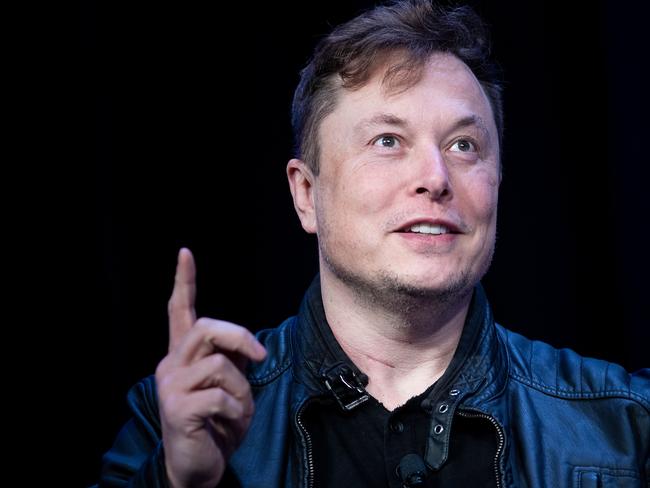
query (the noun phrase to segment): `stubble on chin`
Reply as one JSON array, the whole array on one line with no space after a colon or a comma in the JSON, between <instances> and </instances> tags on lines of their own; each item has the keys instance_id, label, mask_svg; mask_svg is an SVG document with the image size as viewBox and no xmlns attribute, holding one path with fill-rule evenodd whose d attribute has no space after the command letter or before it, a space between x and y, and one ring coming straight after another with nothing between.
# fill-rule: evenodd
<instances>
[{"instance_id":1,"label":"stubble on chin","mask_svg":"<svg viewBox=\"0 0 650 488\"><path fill-rule=\"evenodd\" d=\"M383 309L393 313L397 311L404 315L419 315L419 313L431 313L434 309L440 312L447 310L464 301L489 268L494 252L493 245L478 274L473 273L468 269L459 269L456 274L442 285L430 286L413 283L408 281L396 273L385 270L380 270L371 275L366 276L345 265L329 252L326 246L319 245L322 260L330 272L348 288L354 292L358 299L369 307Z\"/></svg>"}]
</instances>

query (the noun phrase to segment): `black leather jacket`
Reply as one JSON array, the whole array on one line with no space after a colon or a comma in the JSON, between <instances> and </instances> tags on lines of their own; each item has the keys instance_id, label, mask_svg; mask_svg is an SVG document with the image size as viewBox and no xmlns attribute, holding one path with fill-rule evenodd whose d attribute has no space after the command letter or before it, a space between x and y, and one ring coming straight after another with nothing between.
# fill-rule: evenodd
<instances>
[{"instance_id":1,"label":"black leather jacket","mask_svg":"<svg viewBox=\"0 0 650 488\"><path fill-rule=\"evenodd\" d=\"M557 350L544 343L529 340L494 323L484 292L479 284L475 290L467 321L475 321L478 330L469 354L457 373L447 379L437 403L431 411L431 427L424 460L434 470L446 461L453 416L481 416L493 424L499 439L494 468L498 487L650 487L650 368L631 375L619 366L603 361L584 358L569 350ZM314 281L302 303L298 316L290 318L276 328L259 332L258 337L269 353L264 362L252 366L248 372L256 403L256 413L246 438L232 458L221 486L268 487L312 487L314 470L310 436L301 420L304 410L318 396L335 394L343 406L353 407L363 397L363 374L352 365L334 362L314 324L316 314L322 313L318 280ZM127 398L135 416L124 428L105 458L99 486L166 486L154 377L149 377L133 387Z\"/></svg>"}]
</instances>

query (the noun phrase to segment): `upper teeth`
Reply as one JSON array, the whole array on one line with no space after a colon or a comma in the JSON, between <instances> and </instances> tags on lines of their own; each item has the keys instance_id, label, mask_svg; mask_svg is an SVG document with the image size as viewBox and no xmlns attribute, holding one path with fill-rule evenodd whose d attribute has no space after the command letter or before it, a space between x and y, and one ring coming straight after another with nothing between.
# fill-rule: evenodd
<instances>
[{"instance_id":1,"label":"upper teeth","mask_svg":"<svg viewBox=\"0 0 650 488\"><path fill-rule=\"evenodd\" d=\"M448 233L451 231L447 227L439 225L432 225L424 223L422 224L417 224L410 227L410 232L420 233L424 233L438 235Z\"/></svg>"}]
</instances>

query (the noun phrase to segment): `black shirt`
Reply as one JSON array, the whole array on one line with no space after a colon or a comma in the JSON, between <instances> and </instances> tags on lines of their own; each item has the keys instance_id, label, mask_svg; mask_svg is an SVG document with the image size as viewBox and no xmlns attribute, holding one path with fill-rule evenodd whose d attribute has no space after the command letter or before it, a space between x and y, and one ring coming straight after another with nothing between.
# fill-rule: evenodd
<instances>
[{"instance_id":1,"label":"black shirt","mask_svg":"<svg viewBox=\"0 0 650 488\"><path fill-rule=\"evenodd\" d=\"M432 408L444 408L445 389L453 380L473 346L478 332L478 325L467 319L456 353L444 375L424 392L391 412L373 397L348 411L344 410L332 395L313 402L305 411L304 420L311 438L313 452L315 487L348 487L402 487L404 475L400 476L398 466L407 454L416 454L423 463L426 458L426 444L432 428ZM416 486L427 487L472 486L489 487L496 486L497 431L489 420L471 412L455 412L452 422L447 461L436 471L422 465L425 474L424 483ZM336 341L326 321L321 302L314 304L315 316L321 337L330 353L337 359L358 371ZM359 376L367 383L367 379L361 372Z\"/></svg>"},{"instance_id":2,"label":"black shirt","mask_svg":"<svg viewBox=\"0 0 650 488\"><path fill-rule=\"evenodd\" d=\"M402 479L397 472L397 468L405 455L415 453L423 459L430 421L428 412L420 405L426 393L410 399L406 404L389 413L374 397L350 412L343 412L336 402L328 401L323 404L315 404L308 410L307 423L312 440L314 461L315 487L385 487L398 488L402 486ZM454 417L447 461L438 472L427 469L424 487L496 487L496 475L494 461L497 450L496 431L489 421L482 418L463 417L457 413Z\"/></svg>"}]
</instances>

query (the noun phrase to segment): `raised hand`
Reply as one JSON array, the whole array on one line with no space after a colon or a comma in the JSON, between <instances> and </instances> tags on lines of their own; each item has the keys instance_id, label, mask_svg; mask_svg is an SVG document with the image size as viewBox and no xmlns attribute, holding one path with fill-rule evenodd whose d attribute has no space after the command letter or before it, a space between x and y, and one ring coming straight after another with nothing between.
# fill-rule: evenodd
<instances>
[{"instance_id":1,"label":"raised hand","mask_svg":"<svg viewBox=\"0 0 650 488\"><path fill-rule=\"evenodd\" d=\"M266 356L266 350L247 329L236 324L208 318L196 319L195 305L196 289L196 270L192 253L184 248L179 251L174 287L168 308L169 316L169 351L156 370L164 454L168 478L173 488L200 487L215 487L223 475L228 459L239 445L250 424L255 409L249 384L243 373L248 360L260 361Z\"/></svg>"}]
</instances>

